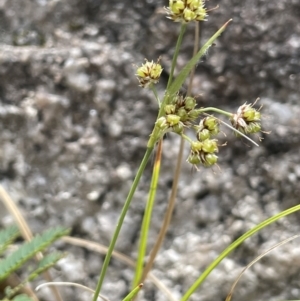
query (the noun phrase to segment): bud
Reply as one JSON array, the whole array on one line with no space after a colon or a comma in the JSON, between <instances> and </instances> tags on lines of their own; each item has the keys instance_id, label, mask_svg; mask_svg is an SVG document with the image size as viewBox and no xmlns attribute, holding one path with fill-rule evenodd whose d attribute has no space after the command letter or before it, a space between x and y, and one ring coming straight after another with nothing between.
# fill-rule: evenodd
<instances>
[{"instance_id":1,"label":"bud","mask_svg":"<svg viewBox=\"0 0 300 301\"><path fill-rule=\"evenodd\" d=\"M191 97L186 97L185 100L185 104L184 106L186 110L192 110L194 109L196 105L196 101L195 98Z\"/></svg>"},{"instance_id":2,"label":"bud","mask_svg":"<svg viewBox=\"0 0 300 301\"><path fill-rule=\"evenodd\" d=\"M185 122L188 116L186 110L185 111L184 107L182 107L178 109L177 114L179 117L180 115L181 121Z\"/></svg>"},{"instance_id":3,"label":"bud","mask_svg":"<svg viewBox=\"0 0 300 301\"><path fill-rule=\"evenodd\" d=\"M218 129L219 124L216 118L211 116L209 116L207 117L202 120L203 126L209 130L210 131L215 131L217 127Z\"/></svg>"},{"instance_id":4,"label":"bud","mask_svg":"<svg viewBox=\"0 0 300 301\"><path fill-rule=\"evenodd\" d=\"M213 153L218 151L217 140L213 139L214 140L210 139L206 139L203 143L202 150L207 153Z\"/></svg>"},{"instance_id":5,"label":"bud","mask_svg":"<svg viewBox=\"0 0 300 301\"><path fill-rule=\"evenodd\" d=\"M218 134L219 132L219 124L218 120L214 117L213 116L210 116L206 117L200 121L197 134L197 138L202 141Z\"/></svg>"},{"instance_id":6,"label":"bud","mask_svg":"<svg viewBox=\"0 0 300 301\"><path fill-rule=\"evenodd\" d=\"M170 0L169 3L169 7L171 11L175 14L179 14L184 10L185 6L184 1L179 0L179 1L174 0Z\"/></svg>"},{"instance_id":7,"label":"bud","mask_svg":"<svg viewBox=\"0 0 300 301\"><path fill-rule=\"evenodd\" d=\"M196 20L196 16L195 12L187 8L186 8L183 13L183 20L184 18L185 22L189 22L194 20L195 18Z\"/></svg>"},{"instance_id":8,"label":"bud","mask_svg":"<svg viewBox=\"0 0 300 301\"><path fill-rule=\"evenodd\" d=\"M199 6L199 1L197 0L188 0L186 1L190 8L193 9L197 9Z\"/></svg>"},{"instance_id":9,"label":"bud","mask_svg":"<svg viewBox=\"0 0 300 301\"><path fill-rule=\"evenodd\" d=\"M205 167L209 167L217 163L218 158L219 157L214 154L207 154L204 156L204 160L203 164Z\"/></svg>"},{"instance_id":10,"label":"bud","mask_svg":"<svg viewBox=\"0 0 300 301\"><path fill-rule=\"evenodd\" d=\"M187 162L191 163L189 164L197 165L201 163L201 159L199 155L197 154L191 153L187 159Z\"/></svg>"},{"instance_id":11,"label":"bud","mask_svg":"<svg viewBox=\"0 0 300 301\"><path fill-rule=\"evenodd\" d=\"M181 122L179 122L179 123L173 126L173 131L178 134L179 134L179 135L183 133L184 127L183 123Z\"/></svg>"},{"instance_id":12,"label":"bud","mask_svg":"<svg viewBox=\"0 0 300 301\"><path fill-rule=\"evenodd\" d=\"M156 123L155 123L157 127L164 131L165 129L166 131L169 127L168 123L167 122L166 117L159 117L161 118L157 119Z\"/></svg>"},{"instance_id":13,"label":"bud","mask_svg":"<svg viewBox=\"0 0 300 301\"><path fill-rule=\"evenodd\" d=\"M176 109L175 105L169 104L171 105L166 105L164 108L166 114L174 114Z\"/></svg>"},{"instance_id":14,"label":"bud","mask_svg":"<svg viewBox=\"0 0 300 301\"><path fill-rule=\"evenodd\" d=\"M254 122L250 123L247 127L248 134L249 133L257 133L261 131L261 125L259 123Z\"/></svg>"},{"instance_id":15,"label":"bud","mask_svg":"<svg viewBox=\"0 0 300 301\"><path fill-rule=\"evenodd\" d=\"M167 114L166 119L167 121L170 126L172 126L177 125L180 121L180 117L176 115L172 114L168 115Z\"/></svg>"},{"instance_id":16,"label":"bud","mask_svg":"<svg viewBox=\"0 0 300 301\"><path fill-rule=\"evenodd\" d=\"M203 145L202 142L198 141L193 141L191 144L191 151L195 153L200 152L202 148Z\"/></svg>"},{"instance_id":17,"label":"bud","mask_svg":"<svg viewBox=\"0 0 300 301\"><path fill-rule=\"evenodd\" d=\"M198 110L193 109L193 111L192 109L189 113L188 111L188 120L193 121L199 117L199 113Z\"/></svg>"},{"instance_id":18,"label":"bud","mask_svg":"<svg viewBox=\"0 0 300 301\"><path fill-rule=\"evenodd\" d=\"M204 129L201 131L197 132L197 138L199 141L203 141L210 138L210 131L208 129Z\"/></svg>"}]
</instances>

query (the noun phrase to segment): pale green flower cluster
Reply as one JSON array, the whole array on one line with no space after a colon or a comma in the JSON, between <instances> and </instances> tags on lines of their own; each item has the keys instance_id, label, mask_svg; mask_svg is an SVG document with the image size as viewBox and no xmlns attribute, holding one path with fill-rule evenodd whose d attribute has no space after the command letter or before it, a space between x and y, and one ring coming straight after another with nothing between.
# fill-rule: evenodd
<instances>
[{"instance_id":1,"label":"pale green flower cluster","mask_svg":"<svg viewBox=\"0 0 300 301\"><path fill-rule=\"evenodd\" d=\"M236 114L233 114L231 120L233 127L239 131L244 134L252 134L257 133L261 131L261 113L253 107L253 105L244 103L246 104L239 107Z\"/></svg>"},{"instance_id":2,"label":"pale green flower cluster","mask_svg":"<svg viewBox=\"0 0 300 301\"><path fill-rule=\"evenodd\" d=\"M169 3L169 7L166 8L168 16L168 18L176 22L180 22L187 23L193 21L205 21L207 16L207 11L205 7L204 6L204 1L200 0L170 0Z\"/></svg>"},{"instance_id":3,"label":"pale green flower cluster","mask_svg":"<svg viewBox=\"0 0 300 301\"><path fill-rule=\"evenodd\" d=\"M146 61L147 62L137 69L136 74L140 84L140 86L145 88L150 86L152 84L156 84L159 80L159 78L163 69L162 70L162 66L159 63L159 61L156 63L152 61L150 62L146 60Z\"/></svg>"}]
</instances>

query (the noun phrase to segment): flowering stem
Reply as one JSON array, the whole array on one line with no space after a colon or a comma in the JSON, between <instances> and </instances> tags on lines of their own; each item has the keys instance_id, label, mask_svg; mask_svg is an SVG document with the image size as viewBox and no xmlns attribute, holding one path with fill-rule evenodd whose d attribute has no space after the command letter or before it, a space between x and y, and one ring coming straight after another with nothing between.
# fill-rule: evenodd
<instances>
[{"instance_id":1,"label":"flowering stem","mask_svg":"<svg viewBox=\"0 0 300 301\"><path fill-rule=\"evenodd\" d=\"M152 91L157 101L159 108L161 107L161 103L159 99L157 91L154 85L152 83L150 87L150 88Z\"/></svg>"},{"instance_id":2,"label":"flowering stem","mask_svg":"<svg viewBox=\"0 0 300 301\"><path fill-rule=\"evenodd\" d=\"M94 296L93 297L93 301L97 301L106 273L115 245L118 237L124 220L135 192L144 170L146 166L151 154L152 154L153 148L147 148L145 154L141 163L138 170L126 200L123 207L115 230L111 241L109 245L107 253L103 264L97 285Z\"/></svg>"},{"instance_id":3,"label":"flowering stem","mask_svg":"<svg viewBox=\"0 0 300 301\"><path fill-rule=\"evenodd\" d=\"M187 136L183 134L181 134L181 137L186 140L191 144L193 142L192 139L191 139Z\"/></svg>"},{"instance_id":4,"label":"flowering stem","mask_svg":"<svg viewBox=\"0 0 300 301\"><path fill-rule=\"evenodd\" d=\"M169 77L167 85L167 91L172 82L175 68L177 61L178 56L180 47L182 43L183 36L186 29L187 24L182 23L181 25L179 37L178 37L175 50L172 61L171 71Z\"/></svg>"},{"instance_id":5,"label":"flowering stem","mask_svg":"<svg viewBox=\"0 0 300 301\"><path fill-rule=\"evenodd\" d=\"M229 112L216 108L212 107L206 107L208 108L203 108L198 110L199 113L207 112L211 112L210 111L218 113L224 115L228 117L232 117L233 114Z\"/></svg>"}]
</instances>

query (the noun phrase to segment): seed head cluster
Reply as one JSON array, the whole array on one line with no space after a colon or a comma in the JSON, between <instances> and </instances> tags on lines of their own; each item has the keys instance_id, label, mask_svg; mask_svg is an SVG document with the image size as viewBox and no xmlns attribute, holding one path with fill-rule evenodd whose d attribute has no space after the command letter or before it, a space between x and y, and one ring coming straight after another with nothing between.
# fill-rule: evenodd
<instances>
[{"instance_id":1,"label":"seed head cluster","mask_svg":"<svg viewBox=\"0 0 300 301\"><path fill-rule=\"evenodd\" d=\"M257 133L261 131L261 113L253 107L253 105L244 103L246 104L239 107L237 111L237 113L233 114L230 120L232 124L233 127L239 131L244 134L252 134ZM238 132L237 135L239 135Z\"/></svg>"},{"instance_id":2,"label":"seed head cluster","mask_svg":"<svg viewBox=\"0 0 300 301\"><path fill-rule=\"evenodd\" d=\"M187 22L196 21L205 21L207 16L207 11L204 6L204 1L200 0L170 0L169 5L166 9L168 16L168 18L176 22L189 23Z\"/></svg>"},{"instance_id":3,"label":"seed head cluster","mask_svg":"<svg viewBox=\"0 0 300 301\"><path fill-rule=\"evenodd\" d=\"M216 163L218 158L216 154L218 151L217 139L211 139L219 133L219 122L215 117L209 116L202 119L198 125L194 124L201 114L201 110L196 108L196 99L192 97L184 97L180 95L176 95L169 104L164 107L165 115L159 118L156 123L156 126L161 130L162 134L169 132L174 132L180 135L184 135L185 129L189 128L193 129L195 133L196 141L189 140L191 148L187 161L194 166L202 165L206 167L212 166Z\"/></svg>"},{"instance_id":4,"label":"seed head cluster","mask_svg":"<svg viewBox=\"0 0 300 301\"><path fill-rule=\"evenodd\" d=\"M136 74L140 84L140 86L146 88L153 84L154 84L158 83L162 70L163 70L161 65L159 63L159 59L156 63L152 61L150 62L146 60L146 63L142 64L142 66L137 69Z\"/></svg>"},{"instance_id":5,"label":"seed head cluster","mask_svg":"<svg viewBox=\"0 0 300 301\"><path fill-rule=\"evenodd\" d=\"M185 127L190 127L193 123L199 116L199 112L196 108L196 102L195 98L191 97L184 97L180 95L176 95L171 101L170 104L166 105L164 108L165 115L158 119L157 124L161 129L167 132L172 131L178 134L182 134Z\"/></svg>"},{"instance_id":6,"label":"seed head cluster","mask_svg":"<svg viewBox=\"0 0 300 301\"><path fill-rule=\"evenodd\" d=\"M218 151L217 139L211 139L219 133L219 123L217 119L213 116L209 116L204 118L200 121L199 126L195 126L194 128L196 131L196 136L197 140L191 143L191 148L189 156L187 161L195 166L200 165L207 167L214 165L217 161L218 158L216 154Z\"/></svg>"}]
</instances>

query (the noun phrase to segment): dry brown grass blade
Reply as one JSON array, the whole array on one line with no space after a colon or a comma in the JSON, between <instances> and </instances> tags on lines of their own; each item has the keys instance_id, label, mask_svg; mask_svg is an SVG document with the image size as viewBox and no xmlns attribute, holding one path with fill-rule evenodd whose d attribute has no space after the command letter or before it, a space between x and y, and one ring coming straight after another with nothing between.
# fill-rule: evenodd
<instances>
[{"instance_id":1,"label":"dry brown grass blade","mask_svg":"<svg viewBox=\"0 0 300 301\"><path fill-rule=\"evenodd\" d=\"M19 228L20 231L24 239L24 240L28 241L32 240L33 236L32 233L20 211L13 200L12 199L3 187L0 184L0 199L1 197L3 203L9 212L15 219Z\"/></svg>"},{"instance_id":2,"label":"dry brown grass blade","mask_svg":"<svg viewBox=\"0 0 300 301\"><path fill-rule=\"evenodd\" d=\"M83 247L92 251L98 252L105 255L107 252L108 248L98 243L83 239L71 237L70 236L66 236L61 239L65 242L76 246L78 246ZM172 295L172 294L166 286L156 277L153 274L149 273L148 276L149 280L151 280L155 286L165 294L170 301L176 301L176 300ZM117 259L121 261L129 266L134 268L135 266L135 262L131 259L125 255L116 251L113 251L112 256Z\"/></svg>"},{"instance_id":3,"label":"dry brown grass blade","mask_svg":"<svg viewBox=\"0 0 300 301\"><path fill-rule=\"evenodd\" d=\"M252 266L262 258L276 248L281 246L289 242L290 241L295 239L299 237L300 235L300 234L296 234L298 235L295 235L282 241L268 249L257 257L246 266L241 272L233 284L225 300L226 301L230 301L232 297L234 290L237 284L241 278L244 273Z\"/></svg>"},{"instance_id":4,"label":"dry brown grass blade","mask_svg":"<svg viewBox=\"0 0 300 301\"><path fill-rule=\"evenodd\" d=\"M4 188L0 184L0 198L10 214L15 218L16 222L21 233L25 241L31 241L33 237L33 235L25 219L21 213L19 209L13 200ZM57 301L63 301L61 296L59 292L56 287L51 287L53 293ZM46 281L51 282L52 278L49 272L47 271L43 273L43 277L44 277ZM41 260L44 257L40 251L36 256L37 261ZM35 295L33 291L32 290L32 294L34 295L34 300L38 300L37 296Z\"/></svg>"}]
</instances>

